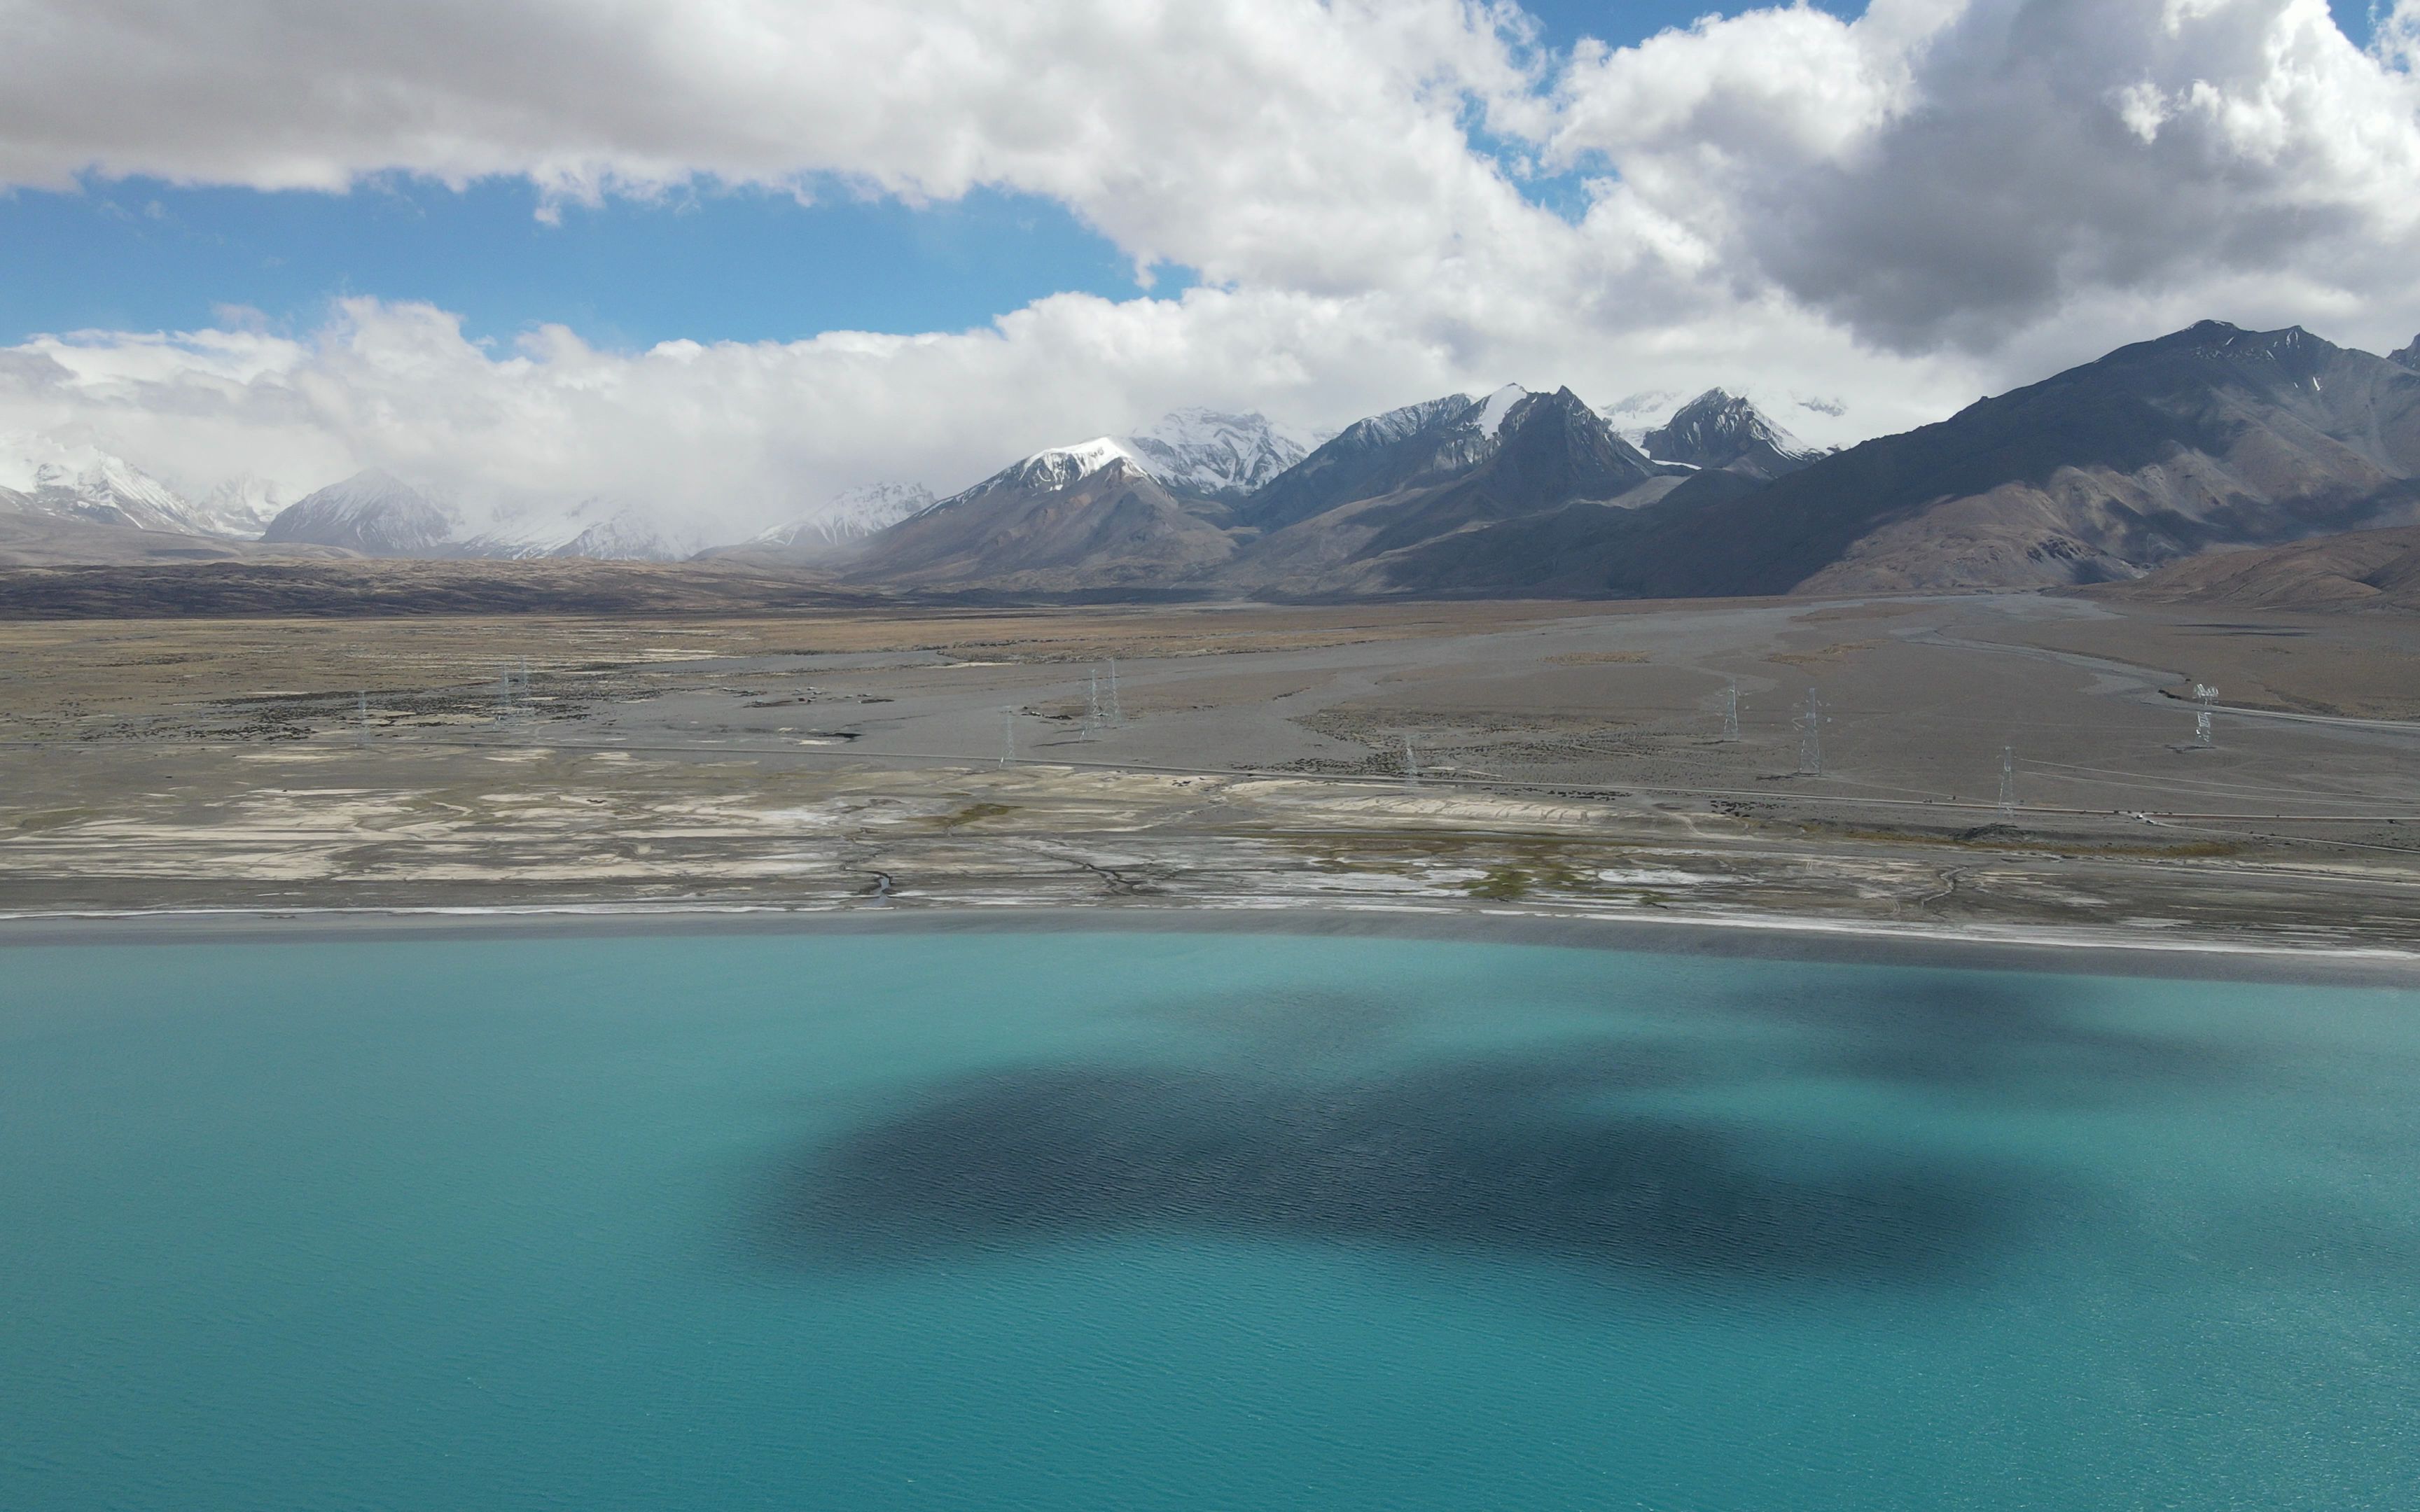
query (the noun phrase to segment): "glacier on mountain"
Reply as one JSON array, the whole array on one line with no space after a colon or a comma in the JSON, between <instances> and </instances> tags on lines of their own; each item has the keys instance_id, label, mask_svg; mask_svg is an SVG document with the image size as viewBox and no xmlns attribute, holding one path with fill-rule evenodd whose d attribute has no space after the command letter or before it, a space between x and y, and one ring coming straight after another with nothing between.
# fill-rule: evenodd
<instances>
[{"instance_id":1,"label":"glacier on mountain","mask_svg":"<svg viewBox=\"0 0 2420 1512\"><path fill-rule=\"evenodd\" d=\"M1478 408L1466 418L1482 434L1491 438L1498 436L1512 408L1530 393L1518 383L1505 385L1483 396L1472 396Z\"/></svg>"}]
</instances>

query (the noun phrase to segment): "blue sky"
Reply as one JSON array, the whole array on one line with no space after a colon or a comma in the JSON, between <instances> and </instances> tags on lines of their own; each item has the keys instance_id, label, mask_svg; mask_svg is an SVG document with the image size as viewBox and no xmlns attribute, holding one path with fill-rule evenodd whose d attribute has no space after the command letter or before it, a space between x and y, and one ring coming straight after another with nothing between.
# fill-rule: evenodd
<instances>
[{"instance_id":1,"label":"blue sky","mask_svg":"<svg viewBox=\"0 0 2420 1512\"><path fill-rule=\"evenodd\" d=\"M594 344L629 349L667 339L795 339L835 328L909 332L966 329L1054 291L1079 290L1127 298L1140 291L1126 258L1050 201L987 193L920 208L836 191L814 205L757 190L702 193L669 202L561 206L559 224L540 223L538 194L526 179L486 179L458 193L432 181L394 178L341 193L179 188L151 180L88 181L83 194L28 192L0 202L7 275L0 283L0 341L40 331L189 329L213 321L216 305L250 306L279 325L315 325L333 298L353 295L427 301L462 315L473 336L502 337L536 323L565 323ZM1183 270L1156 270L1157 291L1183 287Z\"/></svg>"},{"instance_id":2,"label":"blue sky","mask_svg":"<svg viewBox=\"0 0 2420 1512\"><path fill-rule=\"evenodd\" d=\"M0 198L0 343L65 331L190 329L220 321L219 306L251 307L278 328L305 329L324 318L330 300L352 294L429 301L460 314L473 337L499 339L538 323L562 322L596 345L629 350L672 338L788 341L835 328L900 332L967 330L1055 291L1130 298L1144 290L1117 249L1051 201L992 193L921 208L857 198L838 186L811 205L768 192L699 193L670 203L565 207L558 225L539 222L535 192L524 179L489 180L458 193L430 181L392 178L341 194L179 187L154 180L87 180L82 193L22 191ZM1585 34L1625 44L1717 8L1699 0L1528 0L1546 44L1562 49ZM2333 0L2349 32L2366 39L2367 0ZM1187 285L1185 269L1157 269L1153 290L1165 295ZM1569 183L1528 186L1548 204L1574 197Z\"/></svg>"}]
</instances>

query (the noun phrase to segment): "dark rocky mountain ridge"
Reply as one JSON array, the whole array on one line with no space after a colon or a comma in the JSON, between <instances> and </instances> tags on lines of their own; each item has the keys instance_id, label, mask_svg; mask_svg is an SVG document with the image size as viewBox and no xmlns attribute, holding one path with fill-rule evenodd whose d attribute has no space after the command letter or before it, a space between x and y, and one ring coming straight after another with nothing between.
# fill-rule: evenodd
<instances>
[{"instance_id":1,"label":"dark rocky mountain ridge","mask_svg":"<svg viewBox=\"0 0 2420 1512\"><path fill-rule=\"evenodd\" d=\"M1682 407L1666 425L1648 431L1641 443L1647 455L1656 461L1679 464L1701 470L1724 470L1768 481L1804 468L1824 454L1806 446L1769 419L1748 400L1717 388L1708 391Z\"/></svg>"},{"instance_id":2,"label":"dark rocky mountain ridge","mask_svg":"<svg viewBox=\"0 0 2420 1512\"><path fill-rule=\"evenodd\" d=\"M1458 471L1476 460L1486 440L1479 426L1487 401L1466 394L1452 394L1391 410L1353 424L1259 489L1237 508L1238 522L1264 531L1276 531L1344 504L1387 495Z\"/></svg>"},{"instance_id":3,"label":"dark rocky mountain ridge","mask_svg":"<svg viewBox=\"0 0 2420 1512\"><path fill-rule=\"evenodd\" d=\"M1401 554L1463 537L1505 520L1529 517L1576 500L1612 501L1659 479L1662 470L1610 429L1602 418L1566 387L1552 393L1527 393L1503 409L1500 418L1483 436L1454 435L1441 451L1438 426L1415 431L1395 444L1418 458L1406 467L1404 455L1361 473L1372 480L1409 476L1385 493L1341 501L1270 532L1243 549L1220 580L1264 593L1322 594L1366 592L1387 588L1388 563ZM1446 424L1467 427L1467 410ZM1256 499L1238 514L1254 518ZM1318 453L1298 467L1311 468Z\"/></svg>"},{"instance_id":4,"label":"dark rocky mountain ridge","mask_svg":"<svg viewBox=\"0 0 2420 1512\"><path fill-rule=\"evenodd\" d=\"M851 581L924 586L961 584L1049 592L1089 587L1174 584L1197 579L1233 556L1236 542L1217 517L1224 510L1214 502L1178 500L1115 442L1106 440L1042 452L864 540L843 573Z\"/></svg>"},{"instance_id":5,"label":"dark rocky mountain ridge","mask_svg":"<svg viewBox=\"0 0 2420 1512\"><path fill-rule=\"evenodd\" d=\"M1390 581L1398 591L1465 594L1544 593L1653 597L2041 586L2124 579L2215 547L2268 544L2339 531L2412 523L2420 509L2420 374L2294 330L2258 333L2208 321L1972 406L1945 422L1850 448L1763 486L1714 498L1697 483L1636 514L1563 512L1429 548L1396 566Z\"/></svg>"}]
</instances>

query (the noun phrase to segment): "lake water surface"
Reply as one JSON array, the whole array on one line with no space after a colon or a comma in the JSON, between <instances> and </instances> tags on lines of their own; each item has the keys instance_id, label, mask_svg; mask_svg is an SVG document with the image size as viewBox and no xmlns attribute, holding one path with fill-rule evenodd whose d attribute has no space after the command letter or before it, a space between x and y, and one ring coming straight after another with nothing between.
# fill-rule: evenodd
<instances>
[{"instance_id":1,"label":"lake water surface","mask_svg":"<svg viewBox=\"0 0 2420 1512\"><path fill-rule=\"evenodd\" d=\"M942 933L9 948L0 963L0 1505L20 1512L680 1507L1361 1508L2385 1507L2420 1505L2420 993L1733 960L1470 943L1223 934Z\"/></svg>"}]
</instances>

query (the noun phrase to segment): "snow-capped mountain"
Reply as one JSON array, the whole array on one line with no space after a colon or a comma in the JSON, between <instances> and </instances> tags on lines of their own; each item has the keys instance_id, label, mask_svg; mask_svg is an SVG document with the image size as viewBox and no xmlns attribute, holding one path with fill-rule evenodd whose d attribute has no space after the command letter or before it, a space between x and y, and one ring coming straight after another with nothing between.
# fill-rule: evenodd
<instances>
[{"instance_id":1,"label":"snow-capped mountain","mask_svg":"<svg viewBox=\"0 0 2420 1512\"><path fill-rule=\"evenodd\" d=\"M1722 469L1761 479L1773 479L1802 469L1824 455L1820 449L1807 447L1760 411L1750 401L1718 388L1708 391L1682 407L1665 425L1646 432L1640 441L1647 455L1658 461L1700 469Z\"/></svg>"},{"instance_id":2,"label":"snow-capped mountain","mask_svg":"<svg viewBox=\"0 0 2420 1512\"><path fill-rule=\"evenodd\" d=\"M1276 530L1346 502L1447 477L1472 468L1495 453L1506 420L1530 392L1510 383L1487 394L1453 393L1367 418L1348 426L1256 492L1238 513L1250 524Z\"/></svg>"},{"instance_id":3,"label":"snow-capped mountain","mask_svg":"<svg viewBox=\"0 0 2420 1512\"><path fill-rule=\"evenodd\" d=\"M811 549L816 548L840 546L863 538L931 507L935 501L931 491L921 484L883 483L854 488L834 497L817 514L764 531L746 544L751 548Z\"/></svg>"},{"instance_id":4,"label":"snow-capped mountain","mask_svg":"<svg viewBox=\"0 0 2420 1512\"><path fill-rule=\"evenodd\" d=\"M190 509L193 517L212 533L241 539L258 539L288 501L277 485L247 472L221 483Z\"/></svg>"},{"instance_id":5,"label":"snow-capped mountain","mask_svg":"<svg viewBox=\"0 0 2420 1512\"><path fill-rule=\"evenodd\" d=\"M23 501L18 511L101 525L187 534L216 533L201 521L191 504L166 485L115 456L86 448L39 462L23 456L0 472L0 481Z\"/></svg>"},{"instance_id":6,"label":"snow-capped mountain","mask_svg":"<svg viewBox=\"0 0 2420 1512\"><path fill-rule=\"evenodd\" d=\"M2416 336L2412 344L2404 348L2389 354L2388 360L2408 368L2420 372L2420 336Z\"/></svg>"},{"instance_id":7,"label":"snow-capped mountain","mask_svg":"<svg viewBox=\"0 0 2420 1512\"><path fill-rule=\"evenodd\" d=\"M573 559L617 561L678 562L697 554L706 543L676 529L667 529L644 510L601 499L590 499L563 513L539 512L517 514L438 554L505 560Z\"/></svg>"},{"instance_id":8,"label":"snow-capped mountain","mask_svg":"<svg viewBox=\"0 0 2420 1512\"><path fill-rule=\"evenodd\" d=\"M166 486L116 458L111 457L75 473L54 463L37 470L32 495L38 502L64 514L71 514L101 523L125 525L147 530L189 532L194 529L186 502Z\"/></svg>"},{"instance_id":9,"label":"snow-capped mountain","mask_svg":"<svg viewBox=\"0 0 2420 1512\"><path fill-rule=\"evenodd\" d=\"M368 470L313 492L277 514L261 537L267 543L305 543L347 548L373 556L430 557L459 554L456 516L419 491L380 470Z\"/></svg>"},{"instance_id":10,"label":"snow-capped mountain","mask_svg":"<svg viewBox=\"0 0 2420 1512\"><path fill-rule=\"evenodd\" d=\"M870 537L854 565L860 578L898 582L988 583L1039 588L1172 581L1195 578L1232 556L1235 544L1228 532L1167 490L1120 441L1107 437L1037 453Z\"/></svg>"},{"instance_id":11,"label":"snow-capped mountain","mask_svg":"<svg viewBox=\"0 0 2420 1512\"><path fill-rule=\"evenodd\" d=\"M666 531L634 510L624 508L584 526L578 532L542 553L549 558L613 561L679 562L696 554L703 545L679 532Z\"/></svg>"},{"instance_id":12,"label":"snow-capped mountain","mask_svg":"<svg viewBox=\"0 0 2420 1512\"><path fill-rule=\"evenodd\" d=\"M1257 413L1233 414L1191 407L1170 413L1151 428L1124 439L1122 448L1165 486L1183 494L1231 501L1239 501L1302 459L1311 450L1311 440Z\"/></svg>"},{"instance_id":13,"label":"snow-capped mountain","mask_svg":"<svg viewBox=\"0 0 2420 1512\"><path fill-rule=\"evenodd\" d=\"M945 507L978 492L1010 487L1047 490L1065 487L1081 479L1111 467L1123 467L1150 477L1149 470L1117 440L1107 436L1068 446L1048 448L1032 455L937 507Z\"/></svg>"},{"instance_id":14,"label":"snow-capped mountain","mask_svg":"<svg viewBox=\"0 0 2420 1512\"><path fill-rule=\"evenodd\" d=\"M1658 389L1636 392L1609 404L1599 407L1597 411L1616 433L1635 446L1642 445L1646 435L1658 428L1683 396L1677 391Z\"/></svg>"},{"instance_id":15,"label":"snow-capped mountain","mask_svg":"<svg viewBox=\"0 0 2420 1512\"><path fill-rule=\"evenodd\" d=\"M1245 507L1265 532L1243 548L1225 577L1241 587L1284 593L1364 592L1391 585L1398 571L1428 572L1436 554L1456 557L1474 536L1510 521L1539 519L1573 507L1595 515L1617 503L1622 513L1645 502L1641 490L1676 485L1568 388L1544 393L1511 387L1432 410L1428 424L1405 431L1389 424L1401 438L1389 443L1347 443L1349 429Z\"/></svg>"}]
</instances>

